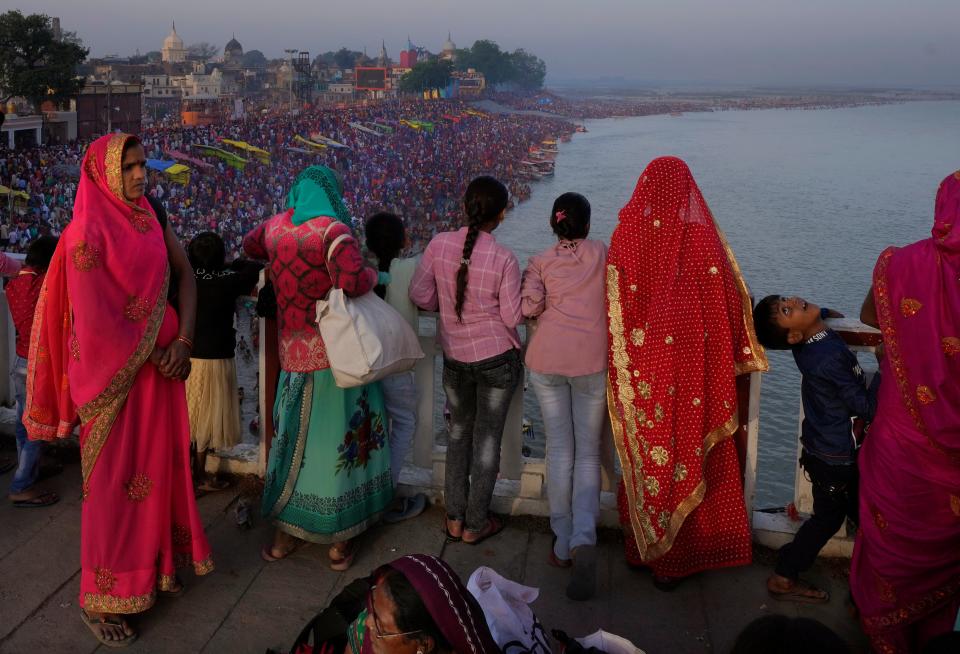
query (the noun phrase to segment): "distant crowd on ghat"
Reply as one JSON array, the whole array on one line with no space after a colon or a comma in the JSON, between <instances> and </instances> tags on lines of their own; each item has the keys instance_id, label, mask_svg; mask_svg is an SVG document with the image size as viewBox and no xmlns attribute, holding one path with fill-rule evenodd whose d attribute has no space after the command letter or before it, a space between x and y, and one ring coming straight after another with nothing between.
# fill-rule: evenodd
<instances>
[{"instance_id":1,"label":"distant crowd on ghat","mask_svg":"<svg viewBox=\"0 0 960 654\"><path fill-rule=\"evenodd\" d=\"M622 470L618 501L628 564L651 570L654 587L667 592L704 570L750 564L753 555L737 447L739 379L769 369L765 349L790 349L803 376L802 466L813 483L814 510L790 543L782 548L765 588L774 600L816 604L842 600L800 578L847 519L857 526L848 600L876 652L956 652L960 572L960 170L938 187L931 237L880 253L859 318L881 330L880 371L869 383L850 348L824 321L838 313L772 288L755 305L739 266L686 163L672 156L655 159L641 173L609 244L590 238L591 202L572 190L557 197L543 225L557 240L524 266L493 235L520 191L511 166L531 142L558 132L556 122L487 116L422 130L396 131L389 149L378 136L351 133L345 115L324 112L200 129L162 129L105 136L90 144L81 160L6 160L19 178L48 189L46 172L63 163L80 166L70 222L29 241L24 265L4 257L7 296L17 331L18 458L9 497L16 507L47 507L60 499L37 482L43 442L70 437L79 424L82 474L81 617L98 640L113 647L131 644L139 635L127 616L149 610L158 594L179 594L178 567L213 572L215 559L196 508L195 491L222 489L190 456L237 443L240 429L232 318L235 298L250 293L263 266L272 282L281 369L261 512L276 528L259 555L276 565L306 543L325 544L333 571L350 570L361 534L375 524L401 522L425 510L425 496L398 497L399 471L413 444L419 391L409 370L369 383L340 385L316 319L318 303L336 290L348 298L381 297L414 330L419 310L438 312L445 396L450 413L441 528L449 542L475 546L501 533L505 520L490 511L509 401L527 373L545 424L552 548L541 555L553 566L569 570L568 598L586 602L596 594L601 441L605 419L610 419ZM499 652L497 617L472 595L445 562L413 553L376 570L344 591L312 625L314 652ZM148 182L147 157L214 138L214 133L272 145L273 163L196 176L186 188ZM770 615L744 629L733 652L847 652L849 646L823 625ZM316 156L282 150L293 134L314 131L352 145ZM525 318L537 324L524 347L516 329ZM369 108L365 120L383 120L388 108ZM408 247L415 237L428 241L418 256Z\"/></svg>"},{"instance_id":2,"label":"distant crowd on ghat","mask_svg":"<svg viewBox=\"0 0 960 654\"><path fill-rule=\"evenodd\" d=\"M150 171L150 182L154 195L163 201L179 235L185 240L210 229L222 235L231 259L239 255L242 236L265 215L273 215L283 208L285 193L298 172L312 163L334 166L345 179L345 202L355 216L365 216L381 209L416 218L409 227L412 249L420 251L433 234L456 224L458 209L455 199L472 177L484 172L495 174L509 186L511 205L529 198L530 186L521 174L520 162L528 155L529 147L573 132L573 124L554 118L466 113L464 104L452 101L387 103L344 109L307 109L295 117L288 114L250 115L244 120L219 123L206 127L184 127L159 124L140 134L148 158L169 159L172 151L203 160L203 154L192 146L207 145L228 149L219 139L241 140L270 152L269 163L250 157L242 169L229 166L223 159L207 158L213 169L194 167L186 185L175 184L159 172ZM0 196L0 215L7 234L0 233L0 241L15 251L23 251L32 238L45 233L59 234L69 220L84 148L76 144L0 152L0 184L30 194L24 209ZM319 135L349 147L314 147L297 138L311 140L311 135ZM389 127L393 133L358 129L349 123L368 125L375 123ZM430 123L430 127L410 127L399 123L404 117Z\"/></svg>"}]
</instances>

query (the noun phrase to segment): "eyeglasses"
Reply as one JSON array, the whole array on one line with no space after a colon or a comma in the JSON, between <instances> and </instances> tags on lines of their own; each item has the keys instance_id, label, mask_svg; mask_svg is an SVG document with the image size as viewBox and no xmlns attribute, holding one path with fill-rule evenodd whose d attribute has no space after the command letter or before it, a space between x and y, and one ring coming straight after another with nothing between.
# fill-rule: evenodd
<instances>
[{"instance_id":1,"label":"eyeglasses","mask_svg":"<svg viewBox=\"0 0 960 654\"><path fill-rule=\"evenodd\" d=\"M366 598L366 604L368 612L373 618L376 629L376 638L381 639L412 635L424 631L421 629L403 632L385 632L381 624L375 609L373 598L373 593L376 586L372 584Z\"/></svg>"}]
</instances>

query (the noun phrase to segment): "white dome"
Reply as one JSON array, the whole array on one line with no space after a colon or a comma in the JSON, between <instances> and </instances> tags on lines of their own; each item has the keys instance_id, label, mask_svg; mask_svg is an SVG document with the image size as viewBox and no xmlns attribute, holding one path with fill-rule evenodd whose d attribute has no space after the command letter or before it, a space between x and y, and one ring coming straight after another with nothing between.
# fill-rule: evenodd
<instances>
[{"instance_id":1,"label":"white dome","mask_svg":"<svg viewBox=\"0 0 960 654\"><path fill-rule=\"evenodd\" d=\"M444 43L442 47L442 52L452 52L456 50L456 46L452 40L450 35L448 32L448 39Z\"/></svg>"},{"instance_id":2,"label":"white dome","mask_svg":"<svg viewBox=\"0 0 960 654\"><path fill-rule=\"evenodd\" d=\"M174 26L171 32L164 40L163 48L169 50L182 50L184 46L184 42L177 34Z\"/></svg>"}]
</instances>

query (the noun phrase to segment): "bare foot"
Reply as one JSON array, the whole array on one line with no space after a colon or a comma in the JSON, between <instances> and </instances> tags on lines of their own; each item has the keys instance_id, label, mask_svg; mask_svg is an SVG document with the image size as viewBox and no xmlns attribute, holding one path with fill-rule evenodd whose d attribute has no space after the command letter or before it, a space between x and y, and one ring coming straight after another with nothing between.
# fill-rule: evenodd
<instances>
[{"instance_id":1,"label":"bare foot","mask_svg":"<svg viewBox=\"0 0 960 654\"><path fill-rule=\"evenodd\" d=\"M60 498L56 493L45 491L36 487L32 487L20 493L11 493L8 497L15 506L22 507L40 507L49 506L58 502Z\"/></svg>"}]
</instances>

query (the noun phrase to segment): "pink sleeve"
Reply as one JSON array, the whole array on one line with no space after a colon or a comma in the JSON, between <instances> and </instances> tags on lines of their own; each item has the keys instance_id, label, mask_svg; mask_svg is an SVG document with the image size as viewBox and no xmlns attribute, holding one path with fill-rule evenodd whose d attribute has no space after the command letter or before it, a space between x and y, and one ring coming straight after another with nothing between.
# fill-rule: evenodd
<instances>
[{"instance_id":1,"label":"pink sleeve","mask_svg":"<svg viewBox=\"0 0 960 654\"><path fill-rule=\"evenodd\" d=\"M545 310L545 289L539 264L536 258L532 256L522 276L521 289L521 310L524 317L536 318Z\"/></svg>"},{"instance_id":2,"label":"pink sleeve","mask_svg":"<svg viewBox=\"0 0 960 654\"><path fill-rule=\"evenodd\" d=\"M265 261L269 259L265 241L265 229L267 221L252 230L244 237L242 245L244 252L250 257L257 260Z\"/></svg>"},{"instance_id":3,"label":"pink sleeve","mask_svg":"<svg viewBox=\"0 0 960 654\"><path fill-rule=\"evenodd\" d=\"M0 276L10 277L16 275L21 270L21 262L8 256L4 253L0 253Z\"/></svg>"},{"instance_id":4,"label":"pink sleeve","mask_svg":"<svg viewBox=\"0 0 960 654\"><path fill-rule=\"evenodd\" d=\"M521 311L520 290L520 278L519 265L515 256L511 252L505 266L499 291L500 312L503 323L509 328L514 328L518 326L523 318Z\"/></svg>"},{"instance_id":5,"label":"pink sleeve","mask_svg":"<svg viewBox=\"0 0 960 654\"><path fill-rule=\"evenodd\" d=\"M426 311L437 311L439 307L437 288L434 272L434 259L433 248L428 244L411 280L408 293L409 299L420 308Z\"/></svg>"},{"instance_id":6,"label":"pink sleeve","mask_svg":"<svg viewBox=\"0 0 960 654\"><path fill-rule=\"evenodd\" d=\"M332 252L327 251L327 269L334 287L343 290L348 297L356 297L364 295L375 286L377 279L377 272L364 261L355 238L348 227L341 223L334 223L324 232L324 246L325 252L339 236L347 236L335 246Z\"/></svg>"}]
</instances>

